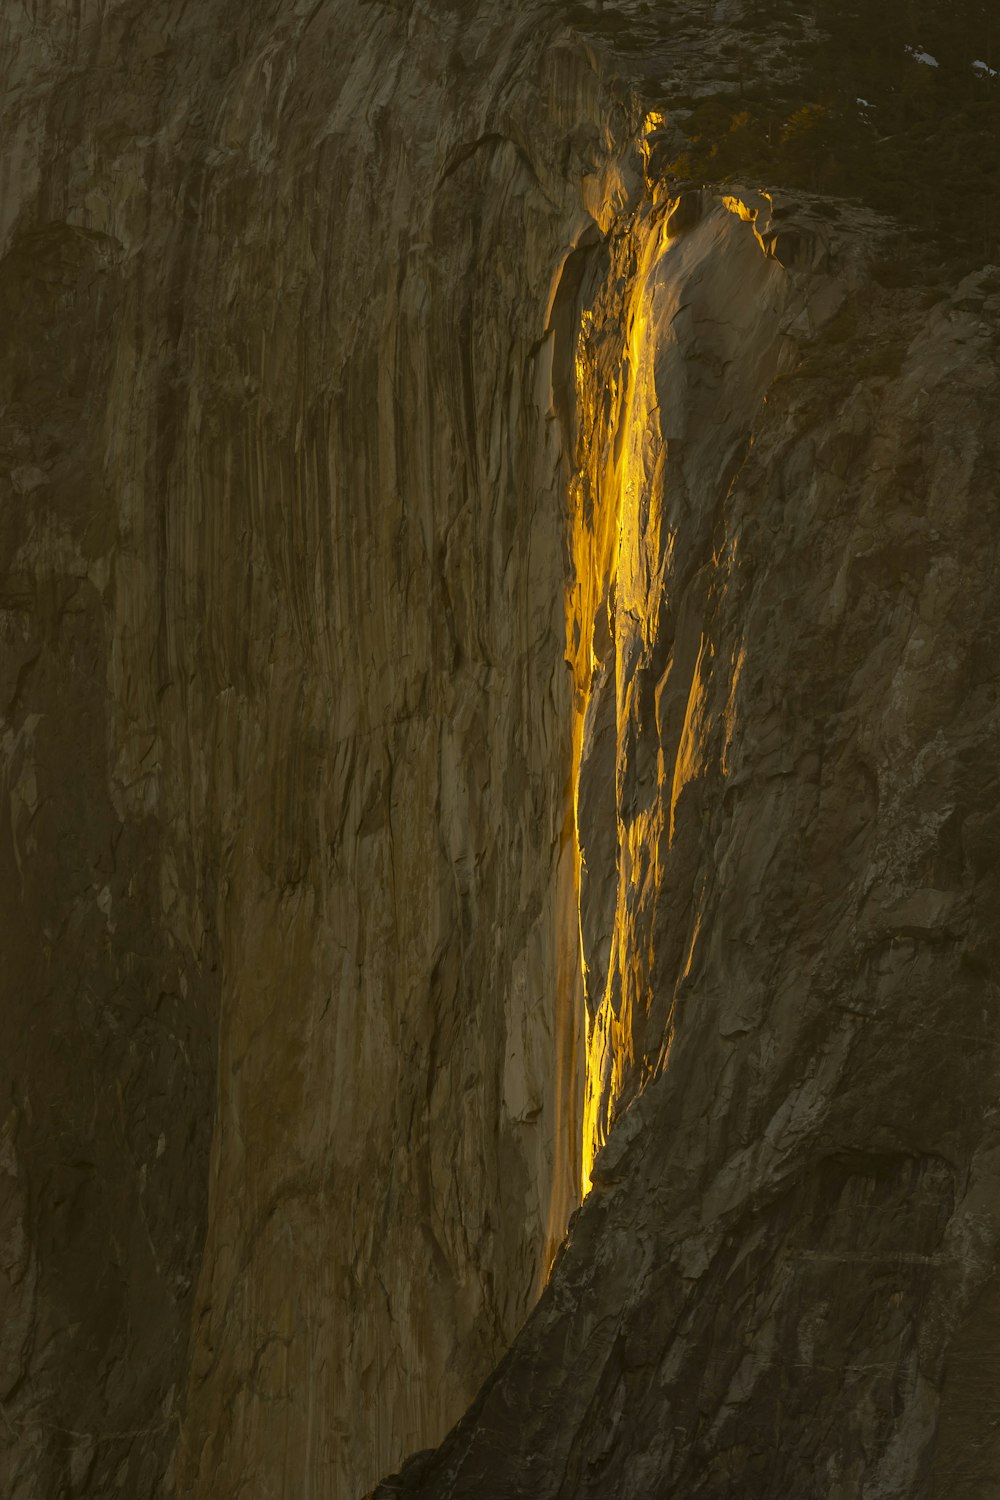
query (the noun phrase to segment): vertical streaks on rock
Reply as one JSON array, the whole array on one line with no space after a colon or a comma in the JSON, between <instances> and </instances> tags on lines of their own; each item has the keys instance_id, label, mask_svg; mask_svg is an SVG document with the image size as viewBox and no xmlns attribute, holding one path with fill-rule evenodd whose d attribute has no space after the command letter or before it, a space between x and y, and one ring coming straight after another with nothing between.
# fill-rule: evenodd
<instances>
[{"instance_id":1,"label":"vertical streaks on rock","mask_svg":"<svg viewBox=\"0 0 1000 1500\"><path fill-rule=\"evenodd\" d=\"M595 66L544 7L361 3L91 0L3 8L0 57L5 82L0 290L11 339L0 354L4 510L0 520L1 766L11 812L0 846L9 958L1 980L8 1024L25 1045L9 1058L11 1113L1 1110L6 1490L24 1500L61 1494L353 1496L412 1447L439 1439L507 1345L536 1297L579 1195L580 1017L572 867L569 713L562 620L564 440L551 387L546 287L585 221L574 187L601 134Z\"/></svg>"},{"instance_id":2,"label":"vertical streaks on rock","mask_svg":"<svg viewBox=\"0 0 1000 1500\"><path fill-rule=\"evenodd\" d=\"M224 97L199 216L204 245L189 296L191 396L177 484L178 590L189 611L201 585L218 687L196 709L213 727L212 773L225 780L225 812L213 834L226 884L218 1119L180 1482L194 1495L351 1495L453 1422L525 1319L578 1199L579 1022L576 948L564 943L572 860L568 692L562 633L564 449L546 374L546 290L576 205L558 163L567 132L558 115L589 108L587 63L561 57L537 16L479 13L472 28L423 5L406 14L360 6L324 7L276 52L265 35ZM280 106L281 126L264 150L251 133ZM201 516L186 502L199 464Z\"/></svg>"}]
</instances>

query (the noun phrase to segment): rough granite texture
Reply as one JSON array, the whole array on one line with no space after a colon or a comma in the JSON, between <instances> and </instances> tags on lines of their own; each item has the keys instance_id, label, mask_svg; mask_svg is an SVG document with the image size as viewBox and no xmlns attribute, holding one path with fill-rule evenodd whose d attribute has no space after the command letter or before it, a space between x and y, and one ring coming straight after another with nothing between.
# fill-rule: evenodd
<instances>
[{"instance_id":1,"label":"rough granite texture","mask_svg":"<svg viewBox=\"0 0 1000 1500\"><path fill-rule=\"evenodd\" d=\"M1000 268L944 277L945 292L885 284L894 226L855 202L664 181L673 124L647 112L654 90L744 88L730 45L774 3L582 5L471 0L13 0L0 13L0 737L5 1101L0 1109L0 1492L14 1500L355 1500L366 1491L436 1500L995 1500L1000 1459L1000 1081L996 1042L998 533ZM756 66L777 81L783 59L776 30Z\"/></svg>"},{"instance_id":2,"label":"rough granite texture","mask_svg":"<svg viewBox=\"0 0 1000 1500\"><path fill-rule=\"evenodd\" d=\"M362 4L87 3L0 11L3 136L2 560L4 817L0 845L6 950L0 983L8 1033L1 1239L3 1495L51 1500L58 1495L351 1496L449 1427L524 1321L579 1197L582 1031L570 799L572 691L564 660L565 476L561 429L549 412L547 308L553 277L586 223L578 187L597 128L596 64L551 21L503 8L469 28L459 12Z\"/></svg>"}]
</instances>

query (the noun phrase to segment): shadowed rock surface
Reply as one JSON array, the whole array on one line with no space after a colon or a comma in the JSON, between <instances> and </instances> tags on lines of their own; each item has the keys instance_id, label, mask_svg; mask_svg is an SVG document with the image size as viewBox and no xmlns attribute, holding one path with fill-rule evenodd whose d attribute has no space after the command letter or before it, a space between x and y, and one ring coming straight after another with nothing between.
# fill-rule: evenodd
<instances>
[{"instance_id":1,"label":"shadowed rock surface","mask_svg":"<svg viewBox=\"0 0 1000 1500\"><path fill-rule=\"evenodd\" d=\"M19 1500L104 1496L353 1500L421 1448L377 1496L990 1500L997 1466L1000 1204L996 1042L998 314L994 56L985 7L886 4L877 19L824 3L531 4L393 0L33 0L1 11L0 750L7 812L0 831L6 1101L0 1113L0 1490Z\"/></svg>"}]
</instances>

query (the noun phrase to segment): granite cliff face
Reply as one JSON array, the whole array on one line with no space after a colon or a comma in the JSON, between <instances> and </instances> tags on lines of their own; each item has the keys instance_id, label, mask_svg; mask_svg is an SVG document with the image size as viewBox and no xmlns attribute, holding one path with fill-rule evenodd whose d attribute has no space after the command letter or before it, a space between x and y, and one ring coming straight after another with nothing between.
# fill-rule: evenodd
<instances>
[{"instance_id":1,"label":"granite cliff face","mask_svg":"<svg viewBox=\"0 0 1000 1500\"><path fill-rule=\"evenodd\" d=\"M999 1338L1000 1140L995 1138L996 548L998 269L949 249L904 261L896 222L798 181L822 166L784 5L649 6L87 0L70 15L53 0L0 14L3 113L0 588L6 1054L0 1241L2 1488L12 1496L355 1497L428 1444L378 1496L728 1496L985 1500L997 1460L989 1364ZM788 185L677 183L706 100L764 78L788 94Z\"/></svg>"},{"instance_id":2,"label":"granite cliff face","mask_svg":"<svg viewBox=\"0 0 1000 1500\"><path fill-rule=\"evenodd\" d=\"M552 279L587 221L577 183L598 128L596 67L533 15L481 17L367 6L92 5L70 23L63 9L4 11L1 59L9 92L2 288L10 335L4 356L5 829L10 1115L5 1128L5 1494L353 1495L457 1418L524 1320L578 1199L582 1037L570 787L571 691L564 663L563 437L549 410L546 321Z\"/></svg>"}]
</instances>

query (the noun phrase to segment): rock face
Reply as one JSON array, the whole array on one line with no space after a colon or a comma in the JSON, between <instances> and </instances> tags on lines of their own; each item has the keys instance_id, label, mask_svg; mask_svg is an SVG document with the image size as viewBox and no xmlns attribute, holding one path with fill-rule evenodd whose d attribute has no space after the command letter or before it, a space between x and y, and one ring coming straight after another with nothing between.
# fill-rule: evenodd
<instances>
[{"instance_id":1,"label":"rock face","mask_svg":"<svg viewBox=\"0 0 1000 1500\"><path fill-rule=\"evenodd\" d=\"M900 1496L988 1495L995 1397L982 1377L996 1340L992 1288L999 1244L989 1031L997 850L991 812L996 731L987 494L998 462L994 423L997 271L972 277L929 316L866 283L849 245L798 230L820 272L782 269L763 217L731 198L673 239L669 221L638 217L627 295L610 285L584 320L576 583L585 686L578 799L583 874L582 932L591 1012L588 1125L597 1154L588 1195L544 1295L512 1351L441 1451L406 1469L396 1492L424 1496ZM601 357L617 334L629 375L601 410ZM845 304L852 307L869 345L836 342ZM595 873L589 852L612 827L617 875L603 848Z\"/></svg>"},{"instance_id":2,"label":"rock face","mask_svg":"<svg viewBox=\"0 0 1000 1500\"><path fill-rule=\"evenodd\" d=\"M894 227L859 205L741 184L677 186L670 90L744 89L743 45L762 5L658 8L393 0L85 0L0 13L3 132L0 560L3 963L7 1103L0 1115L0 1489L19 1500L96 1496L349 1500L428 1445L375 1493L436 1497L799 1497L803 1500L986 1500L999 1456L990 1369L1000 1335L1000 1147L993 1021L998 852L995 562L1000 270L893 289ZM757 56L774 89L794 73L782 21Z\"/></svg>"},{"instance_id":3,"label":"rock face","mask_svg":"<svg viewBox=\"0 0 1000 1500\"><path fill-rule=\"evenodd\" d=\"M549 303L553 280L587 223L577 187L598 129L596 66L541 13L450 14L352 4L91 4L70 22L63 7L6 7L0 25L8 149L0 284L10 335L3 356L5 482L3 556L6 961L2 981L10 1035L2 1264L6 1495L353 1495L455 1421L533 1304L579 1194L582 1034L571 802L572 694L564 659L564 433L552 409Z\"/></svg>"}]
</instances>

